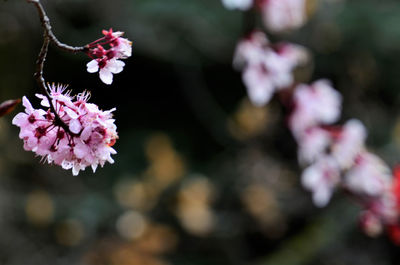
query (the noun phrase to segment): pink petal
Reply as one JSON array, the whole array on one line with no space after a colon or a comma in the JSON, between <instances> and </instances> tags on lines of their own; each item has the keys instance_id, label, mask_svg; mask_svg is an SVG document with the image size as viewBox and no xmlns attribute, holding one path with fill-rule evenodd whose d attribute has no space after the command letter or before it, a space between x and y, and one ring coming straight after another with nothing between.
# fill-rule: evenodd
<instances>
[{"instance_id":1,"label":"pink petal","mask_svg":"<svg viewBox=\"0 0 400 265\"><path fill-rule=\"evenodd\" d=\"M90 126L88 126L84 128L82 132L80 137L83 141L87 141L88 140L92 133L92 127Z\"/></svg>"},{"instance_id":2,"label":"pink petal","mask_svg":"<svg viewBox=\"0 0 400 265\"><path fill-rule=\"evenodd\" d=\"M30 114L31 113L32 113L34 109L33 108L31 104L28 99L24 96L23 97L23 105L25 108L26 113Z\"/></svg>"},{"instance_id":3,"label":"pink petal","mask_svg":"<svg viewBox=\"0 0 400 265\"><path fill-rule=\"evenodd\" d=\"M47 98L45 98L47 97L41 94L35 94L37 98L38 97L40 100L41 98L41 102L40 104L45 107L50 107L50 105Z\"/></svg>"},{"instance_id":4,"label":"pink petal","mask_svg":"<svg viewBox=\"0 0 400 265\"><path fill-rule=\"evenodd\" d=\"M73 110L72 110L69 108L65 108L65 112L69 115L71 119L77 119L79 117L77 113Z\"/></svg>"},{"instance_id":5,"label":"pink petal","mask_svg":"<svg viewBox=\"0 0 400 265\"><path fill-rule=\"evenodd\" d=\"M77 158L81 159L83 158L90 153L90 150L87 145L86 145L82 143L78 143L74 148L74 153Z\"/></svg>"},{"instance_id":6,"label":"pink petal","mask_svg":"<svg viewBox=\"0 0 400 265\"><path fill-rule=\"evenodd\" d=\"M27 122L28 115L24 113L19 113L13 118L12 123L13 125L20 126L20 127L25 123Z\"/></svg>"},{"instance_id":7,"label":"pink petal","mask_svg":"<svg viewBox=\"0 0 400 265\"><path fill-rule=\"evenodd\" d=\"M75 119L70 121L69 128L71 132L76 134L79 133L82 128L82 126L80 122L78 121L80 120Z\"/></svg>"}]
</instances>

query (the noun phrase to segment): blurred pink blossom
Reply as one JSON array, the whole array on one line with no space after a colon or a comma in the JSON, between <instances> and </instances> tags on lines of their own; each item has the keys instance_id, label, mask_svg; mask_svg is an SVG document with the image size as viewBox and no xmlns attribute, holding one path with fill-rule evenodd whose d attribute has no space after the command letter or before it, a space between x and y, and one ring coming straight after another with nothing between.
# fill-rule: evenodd
<instances>
[{"instance_id":1,"label":"blurred pink blossom","mask_svg":"<svg viewBox=\"0 0 400 265\"><path fill-rule=\"evenodd\" d=\"M355 157L364 149L364 146L367 135L366 129L362 123L359 120L353 119L346 122L341 131L338 135L335 143L332 148L332 154L337 160L341 167L344 169L348 168L353 165Z\"/></svg>"},{"instance_id":2,"label":"blurred pink blossom","mask_svg":"<svg viewBox=\"0 0 400 265\"><path fill-rule=\"evenodd\" d=\"M298 159L300 164L308 167L303 170L301 179L304 187L312 192L314 204L319 207L325 207L330 200L334 191L338 187L344 188L364 209L360 218L361 226L368 235L376 236L387 230L393 242L400 245L400 168L395 169L393 178L389 168L379 157L367 151L365 145L367 130L359 120L351 119L342 126L333 124L339 120L341 112L342 97L340 93L334 89L328 80L318 80L310 85L302 84L295 86L293 71L296 67L308 61L308 52L304 47L288 43L271 44L265 34L260 31L255 31L237 44L233 62L234 66L242 70L242 78L251 102L256 105L262 106L268 103L276 92L287 89L280 98L286 107L290 108L291 113L288 119L288 125L298 145ZM275 33L291 30L302 26L306 21L307 15L306 11L307 0L221 0L227 9L249 10L253 3L261 11L263 23L268 30Z\"/></svg>"},{"instance_id":3,"label":"blurred pink blossom","mask_svg":"<svg viewBox=\"0 0 400 265\"><path fill-rule=\"evenodd\" d=\"M367 234L371 236L375 236L381 233L382 229L375 230L376 234L370 234L375 228L370 225L379 226L378 221L380 222L380 226L385 227L389 227L398 224L399 213L396 208L395 196L388 190L379 196L372 197L360 198L365 200L363 202L365 209L362 214L360 219L362 227ZM368 220L368 218L372 218L375 220ZM373 223L364 223L367 221ZM367 220L364 219L367 217Z\"/></svg>"},{"instance_id":4,"label":"blurred pink blossom","mask_svg":"<svg viewBox=\"0 0 400 265\"><path fill-rule=\"evenodd\" d=\"M304 131L298 140L298 157L300 164L305 165L310 164L314 162L321 156L325 153L327 149L330 145L332 141L332 138L329 132L319 127L313 127Z\"/></svg>"},{"instance_id":5,"label":"blurred pink blossom","mask_svg":"<svg viewBox=\"0 0 400 265\"><path fill-rule=\"evenodd\" d=\"M332 195L333 191L340 182L340 169L335 159L330 156L324 156L326 155L320 157L316 162L305 169L302 174L302 183L305 188L309 190L313 193L313 201L316 206L320 207L324 207L329 201Z\"/></svg>"},{"instance_id":6,"label":"blurred pink blossom","mask_svg":"<svg viewBox=\"0 0 400 265\"><path fill-rule=\"evenodd\" d=\"M296 87L293 97L294 110L289 119L289 126L296 138L300 136L308 128L321 124L331 124L337 121L340 118L342 97L339 92L335 90L327 80L319 80L310 85L301 84Z\"/></svg>"},{"instance_id":7,"label":"blurred pink blossom","mask_svg":"<svg viewBox=\"0 0 400 265\"><path fill-rule=\"evenodd\" d=\"M253 104L260 106L267 104L276 91L290 87L294 81L292 72L294 68L304 61L306 54L305 48L298 45L284 43L275 48L270 46L267 37L259 31L255 31L247 38L241 41L237 46L234 58L234 66L243 68L243 81L247 89L249 97Z\"/></svg>"},{"instance_id":8,"label":"blurred pink blossom","mask_svg":"<svg viewBox=\"0 0 400 265\"><path fill-rule=\"evenodd\" d=\"M259 4L261 9L263 21L266 28L273 32L285 31L288 30L295 29L302 26L306 20L306 0L261 0Z\"/></svg>"},{"instance_id":9,"label":"blurred pink blossom","mask_svg":"<svg viewBox=\"0 0 400 265\"><path fill-rule=\"evenodd\" d=\"M373 154L368 152L363 152L357 156L354 166L349 170L347 172L344 179L344 183L347 188L353 193L360 195L375 196L380 196L384 193L389 191L392 183L392 175L390 170L380 158Z\"/></svg>"}]
</instances>

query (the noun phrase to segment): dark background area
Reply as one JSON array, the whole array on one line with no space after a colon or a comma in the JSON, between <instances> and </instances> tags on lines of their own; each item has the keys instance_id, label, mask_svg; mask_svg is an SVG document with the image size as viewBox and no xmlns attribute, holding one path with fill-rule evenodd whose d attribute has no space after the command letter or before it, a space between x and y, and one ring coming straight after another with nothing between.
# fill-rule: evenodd
<instances>
[{"instance_id":1,"label":"dark background area","mask_svg":"<svg viewBox=\"0 0 400 265\"><path fill-rule=\"evenodd\" d=\"M115 164L108 164L94 174L88 169L77 177L59 167L40 163L33 153L23 151L17 128L11 125L12 118L22 107L0 121L0 264L15 265L39 264L136 265L174 264L178 265L257 264L274 265L315 264L333 265L350 264L400 264L399 249L384 236L372 239L364 235L357 225L359 207L343 194L337 193L326 208L318 209L311 203L311 195L301 187L296 145L285 125L285 114L276 98L264 108L256 108L249 103L239 72L233 70L231 61L236 43L242 36L242 12L225 10L219 0L123 0L105 1L60 0L42 2L48 12L54 31L60 41L73 45L83 45L100 37L102 28L122 31L133 43L133 56L127 60L124 72L115 75L112 86L103 85L97 74L86 73L86 64L90 59L84 54L69 54L51 47L45 66L46 81L68 84L75 95L86 89L92 92L91 101L105 110L116 107L115 117L119 135L116 145ZM329 77L344 97L342 123L350 118L359 118L369 130L368 147L392 166L398 163L400 155L400 125L399 121L400 93L400 2L392 0L320 0L317 9L306 25L298 31L270 36L273 41L288 40L307 46L315 57L303 79L308 81ZM40 102L33 95L38 92L33 76L36 57L40 49L42 32L35 8L22 0L0 1L0 101L25 95L38 107Z\"/></svg>"}]
</instances>

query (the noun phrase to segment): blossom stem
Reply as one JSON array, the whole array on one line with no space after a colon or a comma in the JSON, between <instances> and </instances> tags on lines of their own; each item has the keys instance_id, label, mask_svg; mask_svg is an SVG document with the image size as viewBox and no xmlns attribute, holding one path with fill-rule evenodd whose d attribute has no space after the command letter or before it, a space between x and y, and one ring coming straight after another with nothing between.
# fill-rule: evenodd
<instances>
[{"instance_id":1,"label":"blossom stem","mask_svg":"<svg viewBox=\"0 0 400 265\"><path fill-rule=\"evenodd\" d=\"M97 45L107 45L112 43L118 38L113 38L109 40L104 42L99 42L95 44Z\"/></svg>"},{"instance_id":2,"label":"blossom stem","mask_svg":"<svg viewBox=\"0 0 400 265\"><path fill-rule=\"evenodd\" d=\"M86 45L91 48L97 46L99 42L105 39L105 37L101 37L103 38L100 38L88 44Z\"/></svg>"}]
</instances>

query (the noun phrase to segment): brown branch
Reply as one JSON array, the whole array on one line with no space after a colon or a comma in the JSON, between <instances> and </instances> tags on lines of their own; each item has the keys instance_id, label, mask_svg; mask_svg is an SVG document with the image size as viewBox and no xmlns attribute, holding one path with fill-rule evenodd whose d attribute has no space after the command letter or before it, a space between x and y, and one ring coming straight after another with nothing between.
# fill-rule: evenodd
<instances>
[{"instance_id":1,"label":"brown branch","mask_svg":"<svg viewBox=\"0 0 400 265\"><path fill-rule=\"evenodd\" d=\"M78 52L84 52L87 50L87 46L76 47L70 46L59 41L56 37L52 31L52 27L51 26L50 21L42 5L39 0L27 0L28 3L30 3L34 4L38 11L41 23L42 26L47 34L49 39L59 48L66 51L71 52L77 53Z\"/></svg>"},{"instance_id":2,"label":"brown branch","mask_svg":"<svg viewBox=\"0 0 400 265\"><path fill-rule=\"evenodd\" d=\"M58 48L74 53L87 50L86 46L80 47L76 47L70 46L60 42L55 36L51 28L50 21L44 9L39 0L27 0L28 3L32 3L36 6L44 32L43 37L44 41L37 59L36 64L36 71L34 76L42 92L46 97L49 103L51 112L54 114L54 124L64 129L64 131L72 136L76 135L70 131L68 126L61 118L58 114L53 103L47 87L46 82L43 76L44 62L45 62L50 42L53 42Z\"/></svg>"}]
</instances>

